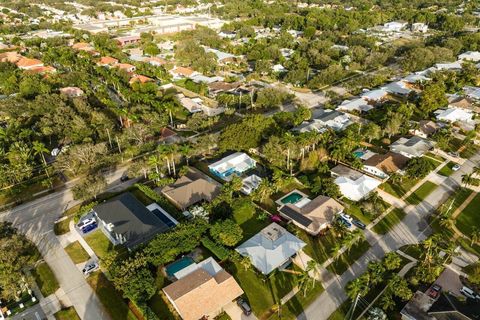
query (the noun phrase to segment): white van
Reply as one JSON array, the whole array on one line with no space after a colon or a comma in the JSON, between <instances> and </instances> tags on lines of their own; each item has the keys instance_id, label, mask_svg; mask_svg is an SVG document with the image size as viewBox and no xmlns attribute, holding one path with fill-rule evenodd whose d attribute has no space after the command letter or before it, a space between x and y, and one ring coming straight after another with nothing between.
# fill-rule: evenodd
<instances>
[{"instance_id":1,"label":"white van","mask_svg":"<svg viewBox=\"0 0 480 320\"><path fill-rule=\"evenodd\" d=\"M469 298L474 299L480 299L480 296L475 293L474 291L469 288L465 286L464 285L460 291L463 295Z\"/></svg>"}]
</instances>

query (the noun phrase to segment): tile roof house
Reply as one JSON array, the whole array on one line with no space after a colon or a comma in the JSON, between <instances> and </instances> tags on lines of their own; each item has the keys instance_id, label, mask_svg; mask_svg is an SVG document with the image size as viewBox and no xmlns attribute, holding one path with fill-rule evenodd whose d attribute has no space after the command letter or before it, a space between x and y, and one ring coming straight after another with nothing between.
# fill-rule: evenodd
<instances>
[{"instance_id":1,"label":"tile roof house","mask_svg":"<svg viewBox=\"0 0 480 320\"><path fill-rule=\"evenodd\" d=\"M132 76L129 81L129 84L132 84L138 82L143 84L144 83L151 82L155 80L146 76L136 74Z\"/></svg>"},{"instance_id":2,"label":"tile roof house","mask_svg":"<svg viewBox=\"0 0 480 320\"><path fill-rule=\"evenodd\" d=\"M281 216L288 220L292 221L296 225L310 234L314 236L327 229L337 214L343 212L344 208L342 205L332 198L321 195L313 199L303 198L305 200L294 203L288 203L281 206L278 210ZM293 191L299 193L299 190Z\"/></svg>"},{"instance_id":3,"label":"tile roof house","mask_svg":"<svg viewBox=\"0 0 480 320\"><path fill-rule=\"evenodd\" d=\"M26 72L30 73L31 74L39 74L52 73L56 72L56 68L55 68L51 66L40 66L36 67L33 67L26 70Z\"/></svg>"},{"instance_id":4,"label":"tile roof house","mask_svg":"<svg viewBox=\"0 0 480 320\"><path fill-rule=\"evenodd\" d=\"M177 79L186 78L193 76L199 73L190 68L186 67L177 67L169 71L172 76Z\"/></svg>"},{"instance_id":5,"label":"tile roof house","mask_svg":"<svg viewBox=\"0 0 480 320\"><path fill-rule=\"evenodd\" d=\"M194 168L189 167L187 172L173 183L161 189L160 192L180 209L185 210L193 205L203 202L210 202L221 193L221 184L212 179L198 170Z\"/></svg>"},{"instance_id":6,"label":"tile roof house","mask_svg":"<svg viewBox=\"0 0 480 320\"><path fill-rule=\"evenodd\" d=\"M354 201L358 201L364 198L371 192L377 188L381 183L381 181L368 176L362 173L347 167L343 165L339 164L331 170L332 177L335 177L334 183L338 185L341 193L347 198Z\"/></svg>"},{"instance_id":7,"label":"tile roof house","mask_svg":"<svg viewBox=\"0 0 480 320\"><path fill-rule=\"evenodd\" d=\"M232 175L240 175L245 172L251 169L256 167L256 161L249 156L245 153L240 152L236 152L208 166L209 170L216 176L222 179L227 181L231 179Z\"/></svg>"},{"instance_id":8,"label":"tile roof house","mask_svg":"<svg viewBox=\"0 0 480 320\"><path fill-rule=\"evenodd\" d=\"M378 177L383 179L388 178L389 174L395 173L402 172L406 166L409 159L401 154L393 152L389 152L385 154L377 154L371 157L363 163L364 167L363 168L365 171Z\"/></svg>"},{"instance_id":9,"label":"tile roof house","mask_svg":"<svg viewBox=\"0 0 480 320\"><path fill-rule=\"evenodd\" d=\"M418 157L422 156L429 151L433 149L434 146L432 142L426 139L416 136L412 136L414 137L408 138L402 137L400 138L389 146L390 150L394 152L399 153L409 158Z\"/></svg>"},{"instance_id":10,"label":"tile roof house","mask_svg":"<svg viewBox=\"0 0 480 320\"><path fill-rule=\"evenodd\" d=\"M367 100L361 97L351 100L345 100L335 109L338 110L346 111L350 112L354 111L363 112L367 112L374 108L373 106L369 104Z\"/></svg>"},{"instance_id":11,"label":"tile roof house","mask_svg":"<svg viewBox=\"0 0 480 320\"><path fill-rule=\"evenodd\" d=\"M72 45L72 49L80 51L84 51L89 52L96 50L94 48L91 44L84 42L79 42Z\"/></svg>"},{"instance_id":12,"label":"tile roof house","mask_svg":"<svg viewBox=\"0 0 480 320\"><path fill-rule=\"evenodd\" d=\"M137 68L133 65L126 63L118 63L114 65L114 67L125 71L129 73L134 72L136 69Z\"/></svg>"},{"instance_id":13,"label":"tile roof house","mask_svg":"<svg viewBox=\"0 0 480 320\"><path fill-rule=\"evenodd\" d=\"M243 291L234 278L217 264L212 257L197 264L192 267L181 270L184 274L180 275L180 279L165 287L163 291L183 320L187 320L212 319L223 311L226 306L243 294Z\"/></svg>"},{"instance_id":14,"label":"tile roof house","mask_svg":"<svg viewBox=\"0 0 480 320\"><path fill-rule=\"evenodd\" d=\"M289 263L291 258L297 254L306 244L301 240L276 223L272 223L251 238L246 241L238 247L236 249L241 255L250 258L253 266L263 274L267 275L278 268Z\"/></svg>"},{"instance_id":15,"label":"tile roof house","mask_svg":"<svg viewBox=\"0 0 480 320\"><path fill-rule=\"evenodd\" d=\"M23 57L16 62L17 67L21 69L27 70L32 69L38 67L42 67L44 66L43 62L37 59L34 59Z\"/></svg>"},{"instance_id":16,"label":"tile roof house","mask_svg":"<svg viewBox=\"0 0 480 320\"><path fill-rule=\"evenodd\" d=\"M165 232L179 223L155 203L146 207L132 194L128 192L126 192L94 207L93 211L95 215L100 222L101 229L113 245L123 244L129 250L152 239L156 234Z\"/></svg>"},{"instance_id":17,"label":"tile roof house","mask_svg":"<svg viewBox=\"0 0 480 320\"><path fill-rule=\"evenodd\" d=\"M105 57L101 57L97 64L101 66L113 66L117 64L118 63L118 59L113 58L108 56L103 56Z\"/></svg>"},{"instance_id":18,"label":"tile roof house","mask_svg":"<svg viewBox=\"0 0 480 320\"><path fill-rule=\"evenodd\" d=\"M59 88L60 93L65 95L71 98L74 97L78 97L84 95L84 94L83 90L77 87L65 87L60 89Z\"/></svg>"}]
</instances>

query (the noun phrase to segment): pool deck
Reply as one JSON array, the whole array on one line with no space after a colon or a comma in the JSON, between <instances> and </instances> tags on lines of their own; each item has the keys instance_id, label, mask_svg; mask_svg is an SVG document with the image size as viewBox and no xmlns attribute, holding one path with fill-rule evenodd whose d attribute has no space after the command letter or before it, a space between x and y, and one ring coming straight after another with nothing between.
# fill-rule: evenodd
<instances>
[{"instance_id":1,"label":"pool deck","mask_svg":"<svg viewBox=\"0 0 480 320\"><path fill-rule=\"evenodd\" d=\"M304 193L298 190L299 189L294 189L277 200L274 202L280 207L287 204L285 203L283 203L282 200L290 196L291 194L296 193L302 196L302 199L307 198L309 197ZM301 201L301 199L298 200Z\"/></svg>"}]
</instances>

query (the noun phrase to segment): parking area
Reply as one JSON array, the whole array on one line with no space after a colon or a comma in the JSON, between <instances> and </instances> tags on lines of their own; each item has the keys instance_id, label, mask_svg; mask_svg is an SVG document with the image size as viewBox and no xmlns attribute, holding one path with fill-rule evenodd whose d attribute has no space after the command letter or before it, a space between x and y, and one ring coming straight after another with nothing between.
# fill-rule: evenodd
<instances>
[{"instance_id":1,"label":"parking area","mask_svg":"<svg viewBox=\"0 0 480 320\"><path fill-rule=\"evenodd\" d=\"M232 320L257 320L257 318L253 313L248 316L244 314L240 307L237 305L235 301L234 301L224 307L224 311L229 315Z\"/></svg>"},{"instance_id":2,"label":"parking area","mask_svg":"<svg viewBox=\"0 0 480 320\"><path fill-rule=\"evenodd\" d=\"M442 273L439 277L435 283L442 287L442 291L446 292L450 292L453 295L458 296L462 296L461 292L460 294L460 290L463 286L463 285L460 280L459 275L454 271L447 267Z\"/></svg>"}]
</instances>

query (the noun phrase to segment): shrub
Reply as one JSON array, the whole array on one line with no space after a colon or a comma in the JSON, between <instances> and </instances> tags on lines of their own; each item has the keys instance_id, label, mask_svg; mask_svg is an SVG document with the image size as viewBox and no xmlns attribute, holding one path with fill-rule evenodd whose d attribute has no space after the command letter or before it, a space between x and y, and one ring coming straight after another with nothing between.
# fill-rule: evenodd
<instances>
[{"instance_id":1,"label":"shrub","mask_svg":"<svg viewBox=\"0 0 480 320\"><path fill-rule=\"evenodd\" d=\"M201 241L204 247L205 247L213 253L218 259L223 261L223 260L227 259L230 255L230 250L225 247L221 245L216 243L210 239L206 237L203 237Z\"/></svg>"}]
</instances>

